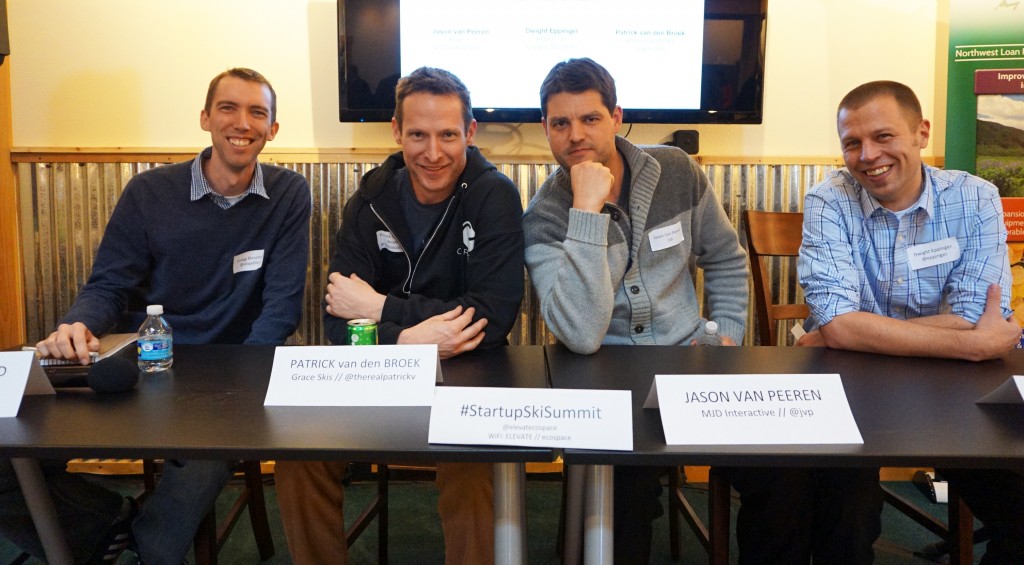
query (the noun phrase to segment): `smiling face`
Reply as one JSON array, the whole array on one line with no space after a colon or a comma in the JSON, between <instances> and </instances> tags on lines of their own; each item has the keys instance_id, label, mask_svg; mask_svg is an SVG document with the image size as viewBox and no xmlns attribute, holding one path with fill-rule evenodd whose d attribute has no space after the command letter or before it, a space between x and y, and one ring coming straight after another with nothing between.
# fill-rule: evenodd
<instances>
[{"instance_id":1,"label":"smiling face","mask_svg":"<svg viewBox=\"0 0 1024 565\"><path fill-rule=\"evenodd\" d=\"M270 89L266 85L232 76L224 76L219 82L213 95L209 110L204 109L201 113L201 128L211 133L213 153L209 163L214 175L218 171L237 175L252 172L259 153L268 141L272 140L277 133L279 125L273 121L271 113L272 102Z\"/></svg>"},{"instance_id":2,"label":"smiling face","mask_svg":"<svg viewBox=\"0 0 1024 565\"><path fill-rule=\"evenodd\" d=\"M615 137L622 123L622 110L618 106L610 113L597 90L587 90L580 93L561 92L550 96L546 105L546 115L542 122L554 158L562 167L569 169L575 164L586 161L598 162L610 168L616 158Z\"/></svg>"},{"instance_id":3,"label":"smiling face","mask_svg":"<svg viewBox=\"0 0 1024 565\"><path fill-rule=\"evenodd\" d=\"M426 92L417 92L406 96L402 102L402 123L392 119L394 140L402 147L403 156L415 196L421 204L430 204L442 202L454 191L455 185L465 168L467 160L466 149L473 141L477 125L475 120L466 127L462 102L456 94L437 95Z\"/></svg>"},{"instance_id":4,"label":"smiling face","mask_svg":"<svg viewBox=\"0 0 1024 565\"><path fill-rule=\"evenodd\" d=\"M838 131L845 165L856 180L883 206L893 211L903 210L914 204L921 195L923 178L920 153L927 145L930 132L929 121L914 117L900 106L894 97L887 95L880 95L855 108L842 108L838 114Z\"/></svg>"}]
</instances>

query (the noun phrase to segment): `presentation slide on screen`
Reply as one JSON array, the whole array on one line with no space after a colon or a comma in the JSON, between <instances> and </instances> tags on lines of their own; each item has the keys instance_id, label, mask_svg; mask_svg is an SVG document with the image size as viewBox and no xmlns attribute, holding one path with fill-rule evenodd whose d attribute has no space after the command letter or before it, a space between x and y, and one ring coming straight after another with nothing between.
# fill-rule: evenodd
<instances>
[{"instance_id":1,"label":"presentation slide on screen","mask_svg":"<svg viewBox=\"0 0 1024 565\"><path fill-rule=\"evenodd\" d=\"M620 0L521 0L514 2L491 0L400 0L401 71L404 75L423 65L449 69L467 84L475 107L512 108L531 108L539 106L538 90L541 83L553 64L572 57L589 57L606 67L615 79L620 105L626 108L661 109L698 109L700 104L704 0L633 0L625 10Z\"/></svg>"}]
</instances>

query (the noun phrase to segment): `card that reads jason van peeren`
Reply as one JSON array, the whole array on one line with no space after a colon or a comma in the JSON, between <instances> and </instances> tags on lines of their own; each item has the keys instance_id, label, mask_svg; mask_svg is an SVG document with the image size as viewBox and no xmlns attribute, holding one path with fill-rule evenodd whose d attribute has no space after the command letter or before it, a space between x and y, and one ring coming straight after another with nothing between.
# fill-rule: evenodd
<instances>
[{"instance_id":1,"label":"card that reads jason van peeren","mask_svg":"<svg viewBox=\"0 0 1024 565\"><path fill-rule=\"evenodd\" d=\"M762 374L758 375L656 375L654 384L644 408L659 408L667 445L862 444L863 440L849 406L839 374Z\"/></svg>"},{"instance_id":2,"label":"card that reads jason van peeren","mask_svg":"<svg viewBox=\"0 0 1024 565\"><path fill-rule=\"evenodd\" d=\"M436 345L315 346L291 347L277 347L264 406L430 406L433 397L432 392L436 381L440 375Z\"/></svg>"},{"instance_id":3,"label":"card that reads jason van peeren","mask_svg":"<svg viewBox=\"0 0 1024 565\"><path fill-rule=\"evenodd\" d=\"M436 387L429 425L428 442L433 443L467 445L489 445L616 450L631 450L633 445L631 399L631 391L613 390L522 389L486 387Z\"/></svg>"}]
</instances>

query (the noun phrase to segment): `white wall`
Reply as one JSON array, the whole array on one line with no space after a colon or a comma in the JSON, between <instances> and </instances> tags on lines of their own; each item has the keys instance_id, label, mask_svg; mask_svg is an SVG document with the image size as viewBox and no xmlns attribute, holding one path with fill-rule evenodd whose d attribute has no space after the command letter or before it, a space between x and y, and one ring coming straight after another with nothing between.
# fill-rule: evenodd
<instances>
[{"instance_id":1,"label":"white wall","mask_svg":"<svg viewBox=\"0 0 1024 565\"><path fill-rule=\"evenodd\" d=\"M12 0L8 5L12 53L13 142L15 147L165 148L198 147L210 141L197 125L209 78L228 67L247 66L259 70L273 82L278 93L280 132L270 149L329 149L394 147L386 124L344 124L337 122L336 0ZM834 126L835 104L849 89L865 81L886 78L908 83L919 94L926 115L933 119L933 144L924 154L941 157L945 108L946 50L949 0L769 0L765 123L755 126L700 126L702 156L799 157L839 156ZM548 149L539 125L486 124L476 142L496 155L545 155ZM660 142L681 126L636 125L629 138L642 143Z\"/></svg>"}]
</instances>

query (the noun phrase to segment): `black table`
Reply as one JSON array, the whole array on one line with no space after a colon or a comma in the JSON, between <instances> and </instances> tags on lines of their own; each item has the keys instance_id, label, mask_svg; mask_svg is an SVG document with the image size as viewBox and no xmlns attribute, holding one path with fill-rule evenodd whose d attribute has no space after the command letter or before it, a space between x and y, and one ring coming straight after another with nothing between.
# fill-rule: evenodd
<instances>
[{"instance_id":1,"label":"black table","mask_svg":"<svg viewBox=\"0 0 1024 565\"><path fill-rule=\"evenodd\" d=\"M25 396L17 418L0 419L0 456L18 459L96 457L339 460L387 463L495 462L496 551L506 562L523 560L525 543L522 526L523 462L553 460L556 454L550 449L497 446L483 447L427 444L430 407L263 407L274 353L272 346L190 346L176 345L173 369L143 377L135 391L118 395L99 395L87 390L61 391L55 396ZM442 362L444 386L548 387L543 348L530 346L475 352Z\"/></svg>"},{"instance_id":2,"label":"black table","mask_svg":"<svg viewBox=\"0 0 1024 565\"><path fill-rule=\"evenodd\" d=\"M553 387L632 390L634 447L632 452L568 449L563 453L566 464L586 465L591 507L585 511L587 523L598 529L588 530L587 552L610 556L611 465L830 466L937 466L991 468L1020 467L1024 462L1024 408L1020 405L979 405L974 402L996 388L1014 374L1024 374L1024 350L1013 350L1000 359L978 363L935 359L895 357L822 348L605 346L591 356L574 354L562 346L547 346L546 355ZM863 445L666 445L659 411L642 408L655 374L783 374L838 373L864 441Z\"/></svg>"}]
</instances>

